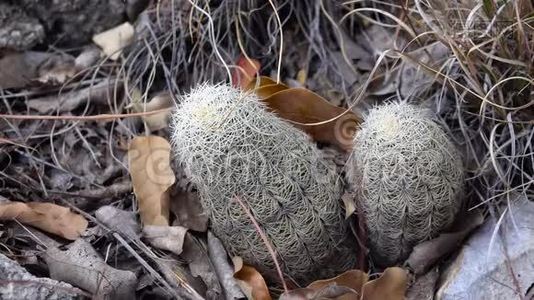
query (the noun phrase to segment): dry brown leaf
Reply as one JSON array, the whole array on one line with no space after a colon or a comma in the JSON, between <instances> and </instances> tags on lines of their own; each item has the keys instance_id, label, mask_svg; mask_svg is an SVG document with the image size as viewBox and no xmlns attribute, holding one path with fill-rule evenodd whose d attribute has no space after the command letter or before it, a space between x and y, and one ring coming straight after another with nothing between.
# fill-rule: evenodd
<instances>
[{"instance_id":1,"label":"dry brown leaf","mask_svg":"<svg viewBox=\"0 0 534 300\"><path fill-rule=\"evenodd\" d=\"M254 267L244 264L240 257L233 257L234 269L234 277L237 281L240 287L249 300L272 300L266 282L262 276Z\"/></svg>"},{"instance_id":2,"label":"dry brown leaf","mask_svg":"<svg viewBox=\"0 0 534 300\"><path fill-rule=\"evenodd\" d=\"M138 201L139 211L143 225L169 225L169 194L168 189L175 181L175 177L170 166L170 144L164 138L157 136L135 137L130 144L128 152L129 165L134 191Z\"/></svg>"},{"instance_id":3,"label":"dry brown leaf","mask_svg":"<svg viewBox=\"0 0 534 300\"><path fill-rule=\"evenodd\" d=\"M299 299L324 299L347 300L359 300L360 298L362 288L368 279L367 273L359 270L349 270L335 277L328 279L314 281L305 288L297 289L283 294L280 299L286 300Z\"/></svg>"},{"instance_id":4,"label":"dry brown leaf","mask_svg":"<svg viewBox=\"0 0 534 300\"><path fill-rule=\"evenodd\" d=\"M302 288L290 291L288 293L284 293L278 300L324 300L333 299L338 300L343 299L360 300L357 292L350 288L333 283L316 290L309 288Z\"/></svg>"},{"instance_id":5,"label":"dry brown leaf","mask_svg":"<svg viewBox=\"0 0 534 300\"><path fill-rule=\"evenodd\" d=\"M149 112L173 107L174 102L171 96L168 92L163 92L153 97L148 103L143 103L140 101L133 102L131 106L135 112ZM146 116L142 116L142 118L145 123L150 131L154 131L162 129L167 127L171 110L169 110ZM140 91L135 92L140 95ZM138 99L141 100L141 98L139 95Z\"/></svg>"},{"instance_id":6,"label":"dry brown leaf","mask_svg":"<svg viewBox=\"0 0 534 300\"><path fill-rule=\"evenodd\" d=\"M382 300L386 299L391 300L404 300L406 291L408 278L407 273L404 269L397 267L392 267L386 269L379 278L368 282L362 287L362 296L361 300Z\"/></svg>"},{"instance_id":7,"label":"dry brown leaf","mask_svg":"<svg viewBox=\"0 0 534 300\"><path fill-rule=\"evenodd\" d=\"M249 84L244 90L253 90L259 97L263 99L283 90L289 89L289 86L282 83L278 83L270 78L265 76L261 76L256 80L252 80Z\"/></svg>"},{"instance_id":8,"label":"dry brown leaf","mask_svg":"<svg viewBox=\"0 0 534 300\"><path fill-rule=\"evenodd\" d=\"M260 61L253 59L249 59L241 54L236 62L237 68L232 70L232 85L235 87L239 87L244 88L248 86L254 79L258 73L261 66Z\"/></svg>"},{"instance_id":9,"label":"dry brown leaf","mask_svg":"<svg viewBox=\"0 0 534 300\"><path fill-rule=\"evenodd\" d=\"M342 108L332 105L322 97L304 88L293 88L280 91L264 99L268 106L280 116L291 121L306 124L323 122L337 117L337 119L318 125L309 125L295 124L295 126L300 128L312 136L316 141L329 143L337 146L342 149L348 150L351 148L353 137L361 120L353 113Z\"/></svg>"},{"instance_id":10,"label":"dry brown leaf","mask_svg":"<svg viewBox=\"0 0 534 300\"><path fill-rule=\"evenodd\" d=\"M0 203L0 220L16 220L22 223L36 227L50 233L58 235L66 239L75 240L85 231L88 225L87 221L83 216L71 212L69 208L50 203L32 202L26 203L18 202Z\"/></svg>"},{"instance_id":11,"label":"dry brown leaf","mask_svg":"<svg viewBox=\"0 0 534 300\"><path fill-rule=\"evenodd\" d=\"M313 299L315 296L317 291L309 288L298 288L300 289L295 289L284 293L280 296L279 300L304 300Z\"/></svg>"},{"instance_id":12,"label":"dry brown leaf","mask_svg":"<svg viewBox=\"0 0 534 300\"><path fill-rule=\"evenodd\" d=\"M356 114L343 108L335 106L317 94L307 89L301 88L289 88L282 84L278 84L269 78L261 77L259 86L255 88L255 82L251 82L247 88L253 89L257 94L267 105L274 112L281 117L291 122L297 127L306 132L316 141L321 142L329 143L345 150L349 150L352 146L353 137L361 120ZM303 124L321 123L317 125L305 125ZM320 122L331 120L333 120L325 123Z\"/></svg>"},{"instance_id":13,"label":"dry brown leaf","mask_svg":"<svg viewBox=\"0 0 534 300\"><path fill-rule=\"evenodd\" d=\"M336 300L403 300L407 286L407 272L401 268L394 267L386 269L382 275L377 279L368 282L368 274L359 270L351 270L347 271L342 274L330 279L320 280L312 282L308 287L294 290L283 294L280 299L287 300L323 300L327 299Z\"/></svg>"},{"instance_id":14,"label":"dry brown leaf","mask_svg":"<svg viewBox=\"0 0 534 300\"><path fill-rule=\"evenodd\" d=\"M368 278L368 274L359 270L349 270L335 277L330 279L322 280L315 281L307 287L315 290L319 290L329 285L335 284L335 285L348 287L355 291L357 295L361 295L362 286L367 282ZM341 300L359 299L353 294L347 294L342 296L335 298Z\"/></svg>"},{"instance_id":15,"label":"dry brown leaf","mask_svg":"<svg viewBox=\"0 0 534 300\"><path fill-rule=\"evenodd\" d=\"M133 42L135 33L134 27L130 23L126 22L122 24L108 30L100 33L93 36L93 42L100 47L105 54L110 57L111 60L117 60L122 52L122 49L129 45Z\"/></svg>"}]
</instances>

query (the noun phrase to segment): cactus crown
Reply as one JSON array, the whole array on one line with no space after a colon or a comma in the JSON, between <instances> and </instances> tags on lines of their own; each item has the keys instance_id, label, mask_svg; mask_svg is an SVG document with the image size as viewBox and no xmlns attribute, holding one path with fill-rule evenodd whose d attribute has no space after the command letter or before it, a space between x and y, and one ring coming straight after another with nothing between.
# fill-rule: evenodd
<instances>
[{"instance_id":1,"label":"cactus crown","mask_svg":"<svg viewBox=\"0 0 534 300\"><path fill-rule=\"evenodd\" d=\"M353 151L347 167L349 181L355 184L355 189L365 212L371 247L375 256L385 265L391 265L406 257L415 244L433 237L452 222L461 204L460 197L463 184L463 173L461 159L458 152L439 125L430 118L430 111L404 103L392 103L372 109L355 138Z\"/></svg>"},{"instance_id":2,"label":"cactus crown","mask_svg":"<svg viewBox=\"0 0 534 300\"><path fill-rule=\"evenodd\" d=\"M332 275L353 265L355 259L354 250L347 247L347 234L339 202L341 190L340 181L332 164L328 163L306 134L295 128L267 110L254 94L246 94L229 86L203 84L187 95L173 118L173 147L186 172L198 189L202 203L210 216L213 231L223 242L232 255L241 255L245 261L256 266L268 279L276 280L272 259L250 220L234 198L239 197L246 204L275 249L286 274L300 283L307 283L311 280Z\"/></svg>"}]
</instances>

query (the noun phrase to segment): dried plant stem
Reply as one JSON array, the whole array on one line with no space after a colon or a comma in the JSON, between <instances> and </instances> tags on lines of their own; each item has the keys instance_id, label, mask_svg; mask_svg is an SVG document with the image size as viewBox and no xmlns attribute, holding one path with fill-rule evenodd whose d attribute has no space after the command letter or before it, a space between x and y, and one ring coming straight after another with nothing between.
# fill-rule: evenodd
<instances>
[{"instance_id":1,"label":"dried plant stem","mask_svg":"<svg viewBox=\"0 0 534 300\"><path fill-rule=\"evenodd\" d=\"M280 48L278 61L277 74L277 83L280 83L281 77L281 69L283 53L283 34L282 23L280 19L280 17L277 11L277 7L275 5L272 0L268 0L273 10L278 24L280 36Z\"/></svg>"},{"instance_id":2,"label":"dried plant stem","mask_svg":"<svg viewBox=\"0 0 534 300\"><path fill-rule=\"evenodd\" d=\"M25 115L18 115L0 114L0 119L23 120L53 120L76 121L99 120L107 120L123 118L145 116L152 115L164 112L170 111L175 108L166 108L148 112L144 112L121 114L102 114L87 116L59 116Z\"/></svg>"},{"instance_id":3,"label":"dried plant stem","mask_svg":"<svg viewBox=\"0 0 534 300\"><path fill-rule=\"evenodd\" d=\"M237 196L233 199L235 199L243 209L253 224L256 230L260 236L264 243L272 258L276 268L278 274L280 278L280 281L283 286L284 292L287 293L288 291L287 285L286 285L283 274L278 261L277 256L270 242L265 234L246 205L240 198L241 197Z\"/></svg>"}]
</instances>

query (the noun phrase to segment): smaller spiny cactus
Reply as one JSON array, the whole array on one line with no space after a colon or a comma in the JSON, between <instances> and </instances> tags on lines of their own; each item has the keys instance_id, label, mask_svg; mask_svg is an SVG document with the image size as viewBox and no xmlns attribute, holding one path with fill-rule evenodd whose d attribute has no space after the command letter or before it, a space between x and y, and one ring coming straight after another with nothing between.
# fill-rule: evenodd
<instances>
[{"instance_id":1,"label":"smaller spiny cactus","mask_svg":"<svg viewBox=\"0 0 534 300\"><path fill-rule=\"evenodd\" d=\"M353 152L347 166L348 181L353 184L359 202L363 209L367 225L371 253L379 265L392 265L406 258L417 243L433 238L442 230L452 223L461 205L461 195L463 183L463 171L460 155L439 125L431 119L429 111L406 103L392 103L372 108L355 138Z\"/></svg>"},{"instance_id":2,"label":"smaller spiny cactus","mask_svg":"<svg viewBox=\"0 0 534 300\"><path fill-rule=\"evenodd\" d=\"M254 265L271 282L278 282L273 262L266 246L244 210L236 200L236 196L245 203L277 253L284 274L301 284L305 285L311 281L336 275L354 265L356 257L351 238L343 217L343 212L340 204L341 184L332 164L327 161L306 134L269 112L255 94L245 93L229 86L204 84L198 87L186 96L173 118L173 148L179 161L198 190L203 206L209 215L212 229L232 255L239 255L248 263Z\"/></svg>"}]
</instances>

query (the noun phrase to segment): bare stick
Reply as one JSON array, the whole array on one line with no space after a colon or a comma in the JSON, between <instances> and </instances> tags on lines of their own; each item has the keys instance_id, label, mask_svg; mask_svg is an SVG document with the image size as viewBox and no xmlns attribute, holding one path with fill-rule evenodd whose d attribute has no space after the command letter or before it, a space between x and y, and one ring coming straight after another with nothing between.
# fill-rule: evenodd
<instances>
[{"instance_id":1,"label":"bare stick","mask_svg":"<svg viewBox=\"0 0 534 300\"><path fill-rule=\"evenodd\" d=\"M63 120L67 121L72 120L79 120L83 121L92 120L108 120L121 118L134 117L153 115L158 113L170 111L175 108L167 108L146 112L133 113L121 114L102 114L87 116L55 116L33 115L18 115L0 114L0 119L25 120Z\"/></svg>"}]
</instances>

